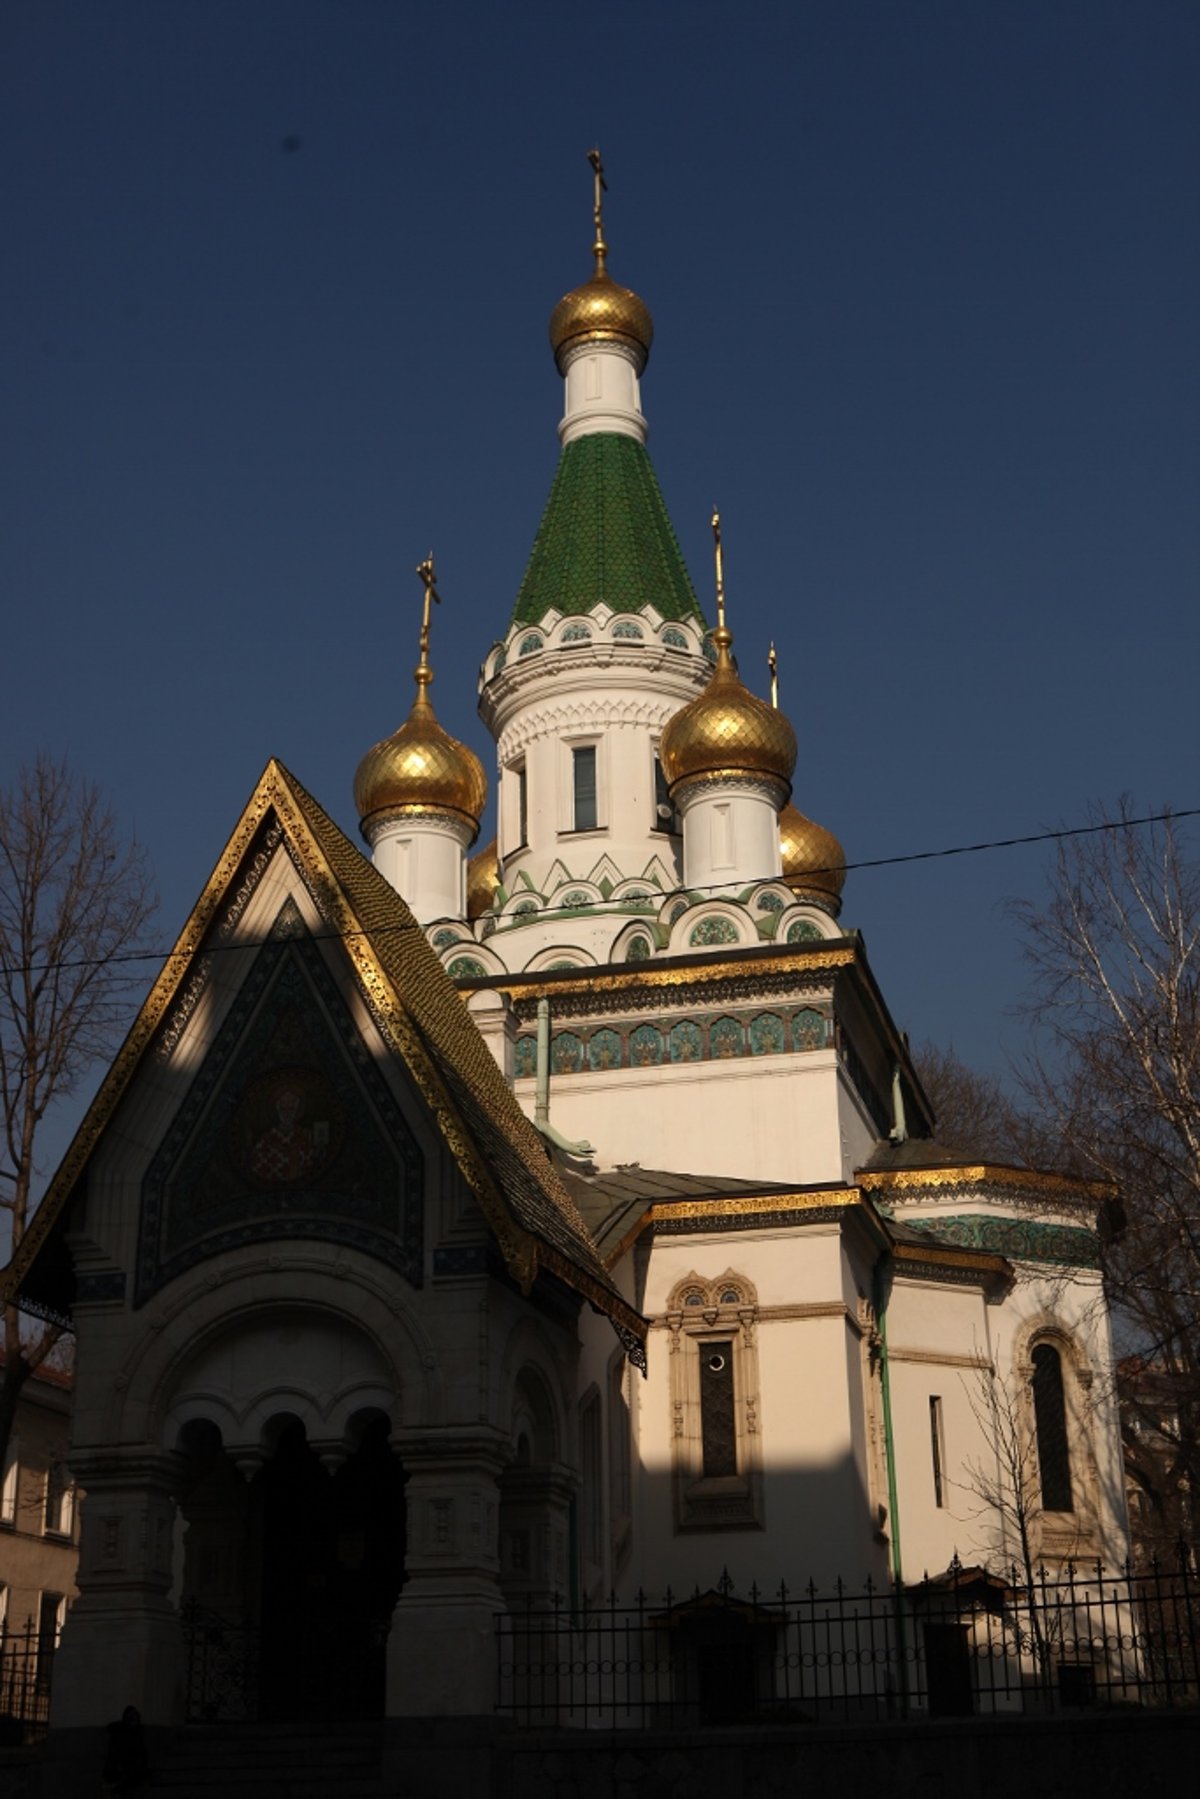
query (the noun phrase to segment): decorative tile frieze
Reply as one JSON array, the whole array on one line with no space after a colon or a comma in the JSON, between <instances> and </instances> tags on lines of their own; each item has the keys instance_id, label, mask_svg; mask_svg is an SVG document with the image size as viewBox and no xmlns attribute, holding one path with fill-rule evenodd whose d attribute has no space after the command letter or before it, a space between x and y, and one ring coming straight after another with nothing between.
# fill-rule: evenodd
<instances>
[{"instance_id":1,"label":"decorative tile frieze","mask_svg":"<svg viewBox=\"0 0 1200 1799\"><path fill-rule=\"evenodd\" d=\"M1064 1225L1024 1218L1006 1218L975 1215L956 1215L922 1219L906 1219L910 1228L960 1246L1000 1254L1010 1259L1048 1263L1064 1266L1097 1267L1101 1265L1100 1245L1097 1233L1082 1227Z\"/></svg>"},{"instance_id":2,"label":"decorative tile frieze","mask_svg":"<svg viewBox=\"0 0 1200 1799\"><path fill-rule=\"evenodd\" d=\"M558 1030L551 1037L550 1066L556 1075L652 1067L667 1063L680 1064L815 1051L832 1044L832 1019L816 1008L805 1006L748 1014L744 1016L702 1014L689 1018L651 1022L616 1021L592 1028ZM515 1071L518 1077L530 1078L536 1073L536 1035L524 1031L515 1042Z\"/></svg>"}]
</instances>

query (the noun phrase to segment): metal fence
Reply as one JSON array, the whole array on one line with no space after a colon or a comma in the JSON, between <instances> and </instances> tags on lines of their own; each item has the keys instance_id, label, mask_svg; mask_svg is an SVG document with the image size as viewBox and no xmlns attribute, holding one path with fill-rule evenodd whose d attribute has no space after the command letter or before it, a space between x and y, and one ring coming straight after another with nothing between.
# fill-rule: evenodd
<instances>
[{"instance_id":1,"label":"metal fence","mask_svg":"<svg viewBox=\"0 0 1200 1799\"><path fill-rule=\"evenodd\" d=\"M36 1740L48 1730L54 1654L54 1649L31 1618L22 1629L0 1631L0 1744L21 1744Z\"/></svg>"},{"instance_id":2,"label":"metal fence","mask_svg":"<svg viewBox=\"0 0 1200 1799\"><path fill-rule=\"evenodd\" d=\"M1047 1713L1077 1707L1194 1705L1200 1702L1200 1582L1193 1554L1185 1549L1174 1564L1107 1572L1100 1564L1037 1572L1032 1579L953 1564L944 1576L903 1589L832 1587L736 1592L727 1574L709 1591L593 1606L530 1606L499 1618L497 1710L521 1726L635 1729L742 1723L858 1723L908 1718Z\"/></svg>"},{"instance_id":3,"label":"metal fence","mask_svg":"<svg viewBox=\"0 0 1200 1799\"><path fill-rule=\"evenodd\" d=\"M233 1620L190 1601L181 1610L186 1662L186 1721L192 1723L242 1722L258 1716L259 1659L259 1633L257 1628L241 1620Z\"/></svg>"}]
</instances>

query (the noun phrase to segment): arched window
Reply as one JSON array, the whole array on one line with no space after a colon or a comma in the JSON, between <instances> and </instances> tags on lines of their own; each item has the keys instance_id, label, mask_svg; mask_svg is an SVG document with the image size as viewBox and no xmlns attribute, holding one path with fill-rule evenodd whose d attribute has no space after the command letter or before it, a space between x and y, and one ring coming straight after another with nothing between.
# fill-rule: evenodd
<instances>
[{"instance_id":1,"label":"arched window","mask_svg":"<svg viewBox=\"0 0 1200 1799\"><path fill-rule=\"evenodd\" d=\"M757 1296L749 1279L731 1269L714 1281L692 1272L671 1291L665 1322L673 1339L670 1365L675 1516L678 1529L744 1528L762 1525L762 1428L756 1336Z\"/></svg>"},{"instance_id":2,"label":"arched window","mask_svg":"<svg viewBox=\"0 0 1200 1799\"><path fill-rule=\"evenodd\" d=\"M1044 1511L1069 1512L1074 1510L1071 1475L1067 1413L1061 1357L1057 1349L1043 1341L1032 1349L1032 1387L1041 1500Z\"/></svg>"}]
</instances>

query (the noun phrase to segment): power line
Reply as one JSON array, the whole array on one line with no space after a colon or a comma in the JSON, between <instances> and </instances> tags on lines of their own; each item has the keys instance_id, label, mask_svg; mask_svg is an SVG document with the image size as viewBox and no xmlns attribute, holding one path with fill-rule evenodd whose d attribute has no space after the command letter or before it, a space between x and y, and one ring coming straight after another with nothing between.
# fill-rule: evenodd
<instances>
[{"instance_id":1,"label":"power line","mask_svg":"<svg viewBox=\"0 0 1200 1799\"><path fill-rule=\"evenodd\" d=\"M1200 806L1061 829L849 862L805 871L812 876L882 868L1068 840L1109 831L1122 831L1153 824L1200 817ZM165 961L173 952L169 949L124 952L101 958L78 958L30 964L0 964L0 971L5 977L119 964ZM371 931L313 932L311 941L347 941L380 934L379 926ZM677 893L727 893L731 883L713 883L706 886L665 890L660 896L663 902ZM206 946L205 954L264 947L265 940L259 943L238 942ZM563 906L544 904L532 907L536 913L562 912ZM739 883L746 887L781 877L762 876ZM622 898L594 903L616 906L626 903ZM414 921L412 925L394 926L386 929L421 929ZM462 939L463 948L470 940Z\"/></svg>"}]
</instances>

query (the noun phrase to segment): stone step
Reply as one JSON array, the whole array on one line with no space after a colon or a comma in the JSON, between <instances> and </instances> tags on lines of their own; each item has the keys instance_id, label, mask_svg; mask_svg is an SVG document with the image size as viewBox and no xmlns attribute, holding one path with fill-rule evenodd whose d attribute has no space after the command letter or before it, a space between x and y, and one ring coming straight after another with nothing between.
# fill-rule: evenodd
<instances>
[{"instance_id":1,"label":"stone step","mask_svg":"<svg viewBox=\"0 0 1200 1799\"><path fill-rule=\"evenodd\" d=\"M155 1757L153 1789L177 1799L263 1799L391 1799L394 1791L379 1774L379 1735L375 1726L299 1724L192 1726L179 1733L170 1746Z\"/></svg>"}]
</instances>

